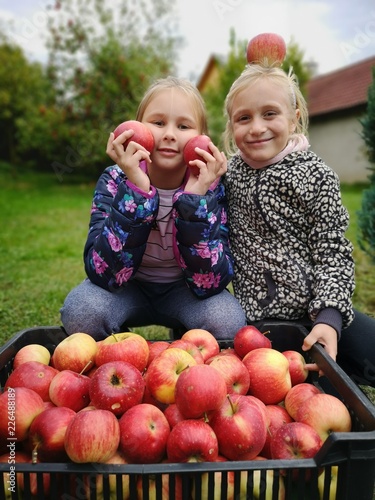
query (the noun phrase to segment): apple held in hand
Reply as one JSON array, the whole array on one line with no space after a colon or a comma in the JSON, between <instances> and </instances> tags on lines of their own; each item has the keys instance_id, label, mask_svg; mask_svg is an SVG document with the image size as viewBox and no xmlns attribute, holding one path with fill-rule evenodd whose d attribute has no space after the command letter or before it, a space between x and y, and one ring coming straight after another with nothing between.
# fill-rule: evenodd
<instances>
[{"instance_id":1,"label":"apple held in hand","mask_svg":"<svg viewBox=\"0 0 375 500\"><path fill-rule=\"evenodd\" d=\"M215 355L219 354L220 350L220 347L216 339L213 334L206 330L202 329L191 329L184 333L181 338L192 342L199 348L203 357L204 361Z\"/></svg>"},{"instance_id":2,"label":"apple held in hand","mask_svg":"<svg viewBox=\"0 0 375 500\"><path fill-rule=\"evenodd\" d=\"M112 457L116 452L118 448L120 440L120 430L119 423L115 415L108 410L94 409L92 410L83 410L79 412L71 419L66 430L64 443L67 454L72 461L78 463L84 463L93 462L104 463Z\"/></svg>"},{"instance_id":3,"label":"apple held in hand","mask_svg":"<svg viewBox=\"0 0 375 500\"><path fill-rule=\"evenodd\" d=\"M188 462L212 462L216 460L218 456L218 440L211 426L202 420L195 420L184 420L178 423L172 428L167 441L167 453L168 461L177 463Z\"/></svg>"},{"instance_id":4,"label":"apple held in hand","mask_svg":"<svg viewBox=\"0 0 375 500\"><path fill-rule=\"evenodd\" d=\"M266 404L278 404L284 399L291 386L291 379L289 371L289 363L285 356L275 349L265 348L259 348L249 352L242 361L248 369L250 376L250 383L249 394L253 395Z\"/></svg>"},{"instance_id":5,"label":"apple held in hand","mask_svg":"<svg viewBox=\"0 0 375 500\"><path fill-rule=\"evenodd\" d=\"M321 390L316 386L310 383L302 383L294 386L288 391L284 399L284 404L285 408L291 417L296 421L297 413L303 402L313 396L313 395L321 393Z\"/></svg>"},{"instance_id":6,"label":"apple held in hand","mask_svg":"<svg viewBox=\"0 0 375 500\"><path fill-rule=\"evenodd\" d=\"M49 397L53 404L60 407L67 407L77 412L86 407L90 403L89 389L91 380L88 376L69 370L63 370L58 372L52 380L49 389Z\"/></svg>"},{"instance_id":7,"label":"apple held in hand","mask_svg":"<svg viewBox=\"0 0 375 500\"><path fill-rule=\"evenodd\" d=\"M288 350L281 353L288 359L289 365L289 370L291 378L292 386L305 382L308 376L309 372L306 368L306 363L305 359L301 353L297 351L292 350Z\"/></svg>"},{"instance_id":8,"label":"apple held in hand","mask_svg":"<svg viewBox=\"0 0 375 500\"><path fill-rule=\"evenodd\" d=\"M31 389L24 387L7 388L0 396L0 414L3 418L0 418L0 443L7 442L7 438L11 438L15 441L24 441L28 436L30 426L35 417L45 409L43 400L40 395Z\"/></svg>"},{"instance_id":9,"label":"apple held in hand","mask_svg":"<svg viewBox=\"0 0 375 500\"><path fill-rule=\"evenodd\" d=\"M98 344L93 337L85 333L79 332L71 335L62 340L56 347L52 357L53 366L60 371L67 369L80 373L86 372L94 366L96 353L98 348Z\"/></svg>"},{"instance_id":10,"label":"apple held in hand","mask_svg":"<svg viewBox=\"0 0 375 500\"><path fill-rule=\"evenodd\" d=\"M264 348L272 348L272 344L270 340L266 335L266 333L262 333L259 329L252 325L246 325L239 329L236 334L233 341L233 346L236 353L242 360L247 353L257 348L263 347Z\"/></svg>"},{"instance_id":11,"label":"apple held in hand","mask_svg":"<svg viewBox=\"0 0 375 500\"><path fill-rule=\"evenodd\" d=\"M248 370L242 362L237 356L228 354L223 355L219 354L208 359L206 363L220 372L223 376L226 382L228 394L240 394L244 395L247 394L250 384L250 376Z\"/></svg>"},{"instance_id":12,"label":"apple held in hand","mask_svg":"<svg viewBox=\"0 0 375 500\"><path fill-rule=\"evenodd\" d=\"M149 346L145 338L136 333L130 332L123 332L110 335L99 343L98 350L95 359L95 364L98 366L111 361L125 361L133 365L142 373L148 364L149 352Z\"/></svg>"},{"instance_id":13,"label":"apple held in hand","mask_svg":"<svg viewBox=\"0 0 375 500\"><path fill-rule=\"evenodd\" d=\"M175 402L182 415L187 419L202 418L207 412L219 409L226 399L227 391L226 381L223 375L212 366L205 364L197 364L197 365L189 367L181 373L176 383L175 392Z\"/></svg>"},{"instance_id":14,"label":"apple held in hand","mask_svg":"<svg viewBox=\"0 0 375 500\"><path fill-rule=\"evenodd\" d=\"M168 348L163 351L153 360L149 366L145 376L146 385L151 395L161 403L168 404L175 402L175 387L178 379L182 372L186 369L197 364L194 358L185 350L178 348Z\"/></svg>"},{"instance_id":15,"label":"apple held in hand","mask_svg":"<svg viewBox=\"0 0 375 500\"><path fill-rule=\"evenodd\" d=\"M303 402L297 412L295 420L309 425L314 428L324 442L332 432L350 432L352 427L351 417L349 411L343 402L335 396L323 393L313 395L313 396Z\"/></svg>"},{"instance_id":16,"label":"apple held in hand","mask_svg":"<svg viewBox=\"0 0 375 500\"><path fill-rule=\"evenodd\" d=\"M57 462L64 461L68 458L65 450L64 443L66 429L70 421L76 414L72 409L65 407L56 407L47 409L35 417L30 427L28 439L33 453L33 461L38 459L44 462Z\"/></svg>"},{"instance_id":17,"label":"apple held in hand","mask_svg":"<svg viewBox=\"0 0 375 500\"><path fill-rule=\"evenodd\" d=\"M279 35L275 33L260 33L248 42L246 54L248 63L262 64L268 66L281 66L286 56L286 45L284 39Z\"/></svg>"},{"instance_id":18,"label":"apple held in hand","mask_svg":"<svg viewBox=\"0 0 375 500\"><path fill-rule=\"evenodd\" d=\"M145 388L145 382L140 371L133 365L125 361L114 361L105 363L98 368L90 380L89 393L92 405L97 408L110 411L117 416L121 416L130 408L142 402Z\"/></svg>"},{"instance_id":19,"label":"apple held in hand","mask_svg":"<svg viewBox=\"0 0 375 500\"><path fill-rule=\"evenodd\" d=\"M165 457L167 440L170 433L170 426L163 412L154 405L141 403L131 408L123 414L119 420L120 430L120 440L119 449L123 454L128 463L158 463Z\"/></svg>"},{"instance_id":20,"label":"apple held in hand","mask_svg":"<svg viewBox=\"0 0 375 500\"><path fill-rule=\"evenodd\" d=\"M16 354L13 361L13 369L17 368L21 364L30 361L37 361L46 365L48 365L50 362L51 355L49 351L45 346L38 344L28 344L21 348Z\"/></svg>"},{"instance_id":21,"label":"apple held in hand","mask_svg":"<svg viewBox=\"0 0 375 500\"><path fill-rule=\"evenodd\" d=\"M256 457L262 449L265 443L266 437L267 427L264 415L259 407L245 396L232 394L228 396L221 408L209 414L209 423L216 435L218 440L220 454L231 460L241 460L241 455L246 454L247 459Z\"/></svg>"},{"instance_id":22,"label":"apple held in hand","mask_svg":"<svg viewBox=\"0 0 375 500\"><path fill-rule=\"evenodd\" d=\"M199 167L194 165L190 165L190 161L200 160L201 161L205 161L203 157L195 151L197 147L211 154L212 153L209 147L211 140L207 135L199 135L190 139L186 144L183 152L184 160L187 165L192 171L193 175L199 175Z\"/></svg>"},{"instance_id":23,"label":"apple held in hand","mask_svg":"<svg viewBox=\"0 0 375 500\"><path fill-rule=\"evenodd\" d=\"M133 141L142 146L149 152L152 152L154 148L154 140L153 136L151 132L146 125L141 122L134 120L128 120L120 124L115 128L114 133L115 139L121 134L125 131L129 130L133 130L134 134L128 139L123 143L124 149L128 146L129 142Z\"/></svg>"},{"instance_id":24,"label":"apple held in hand","mask_svg":"<svg viewBox=\"0 0 375 500\"><path fill-rule=\"evenodd\" d=\"M55 375L59 373L55 368L37 361L28 361L18 366L9 376L5 384L5 388L12 387L26 387L33 390L40 395L43 401L50 401L49 393L49 389L51 382L55 376Z\"/></svg>"}]
</instances>

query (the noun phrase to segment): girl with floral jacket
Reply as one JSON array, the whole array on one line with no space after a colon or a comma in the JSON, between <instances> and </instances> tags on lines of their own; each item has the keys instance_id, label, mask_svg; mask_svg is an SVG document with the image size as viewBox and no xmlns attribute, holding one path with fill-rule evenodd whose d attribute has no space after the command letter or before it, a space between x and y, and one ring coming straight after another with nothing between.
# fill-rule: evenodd
<instances>
[{"instance_id":1,"label":"girl with floral jacket","mask_svg":"<svg viewBox=\"0 0 375 500\"><path fill-rule=\"evenodd\" d=\"M98 339L126 328L156 324L179 330L205 329L218 338L233 338L235 334L246 322L244 313L238 302L226 288L233 276L233 263L228 240L225 191L220 179L227 169L226 157L210 142L210 152L195 148L202 159L190 162L194 170L186 165L183 156L184 147L190 138L207 132L205 109L201 96L195 87L187 81L170 77L155 82L146 93L139 107L136 119L146 125L152 132L155 145L151 152L132 140L124 150L123 143L133 135L133 131L125 131L116 138L111 133L107 145L107 153L116 164L103 172L97 183L93 199L88 237L84 249L84 260L87 279L69 293L61 310L63 325L68 334L80 331L88 333Z\"/></svg>"}]
</instances>

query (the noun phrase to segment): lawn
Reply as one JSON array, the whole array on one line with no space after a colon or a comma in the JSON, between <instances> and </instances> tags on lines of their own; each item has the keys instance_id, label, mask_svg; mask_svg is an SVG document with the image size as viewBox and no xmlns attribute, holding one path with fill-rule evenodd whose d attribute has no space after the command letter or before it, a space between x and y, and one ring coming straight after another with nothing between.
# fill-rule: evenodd
<instances>
[{"instance_id":1,"label":"lawn","mask_svg":"<svg viewBox=\"0 0 375 500\"><path fill-rule=\"evenodd\" d=\"M55 176L46 174L38 175L16 173L8 167L0 165L0 180L3 186L0 207L3 222L0 237L1 264L0 271L1 288L0 293L0 345L18 331L40 325L47 326L60 324L59 310L68 292L84 278L82 254L87 232L91 201L95 184L59 182ZM354 299L355 307L371 315L375 315L375 278L374 267L356 243L356 212L360 207L363 186L343 186L343 201L351 213L351 222L348 235L355 245L355 257L357 269L356 278L357 284ZM151 327L140 331L148 338L166 338L169 334L165 328Z\"/></svg>"}]
</instances>

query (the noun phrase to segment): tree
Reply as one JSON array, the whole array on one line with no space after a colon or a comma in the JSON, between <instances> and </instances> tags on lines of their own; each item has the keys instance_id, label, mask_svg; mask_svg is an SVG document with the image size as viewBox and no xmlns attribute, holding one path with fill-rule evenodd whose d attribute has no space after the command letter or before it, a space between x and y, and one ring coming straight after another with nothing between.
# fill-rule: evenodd
<instances>
[{"instance_id":1,"label":"tree","mask_svg":"<svg viewBox=\"0 0 375 500\"><path fill-rule=\"evenodd\" d=\"M95 178L109 161L105 151L108 135L122 121L133 118L142 95L152 80L166 75L174 71L175 51L179 40L172 36L168 27L173 25L173 8L167 0L143 0L136 3L130 0L121 0L114 2L95 0L66 0L62 2L56 2L49 18L47 42L49 57L47 71L57 93L55 104L45 108L42 119L34 123L38 147L59 179L63 180L66 174L76 173Z\"/></svg>"},{"instance_id":2,"label":"tree","mask_svg":"<svg viewBox=\"0 0 375 500\"><path fill-rule=\"evenodd\" d=\"M202 91L203 96L205 100L209 119L210 135L213 141L222 148L222 135L225 127L224 108L224 101L232 83L241 73L244 70L247 63L246 56L247 40L237 41L233 28L230 32L229 47L230 47L228 56L225 61L216 58L217 69L218 73L217 77L212 84ZM287 53L282 67L287 74L291 66L297 77L302 93L306 94L306 84L311 77L311 73L307 65L303 60L304 53L293 40L287 45Z\"/></svg>"},{"instance_id":3,"label":"tree","mask_svg":"<svg viewBox=\"0 0 375 500\"><path fill-rule=\"evenodd\" d=\"M373 69L373 80L368 90L368 97L367 110L365 116L361 121L362 129L362 135L367 151L368 158L371 164L369 178L370 186L363 192L361 209L358 214L358 242L361 248L370 256L371 260L375 263L375 66Z\"/></svg>"},{"instance_id":4,"label":"tree","mask_svg":"<svg viewBox=\"0 0 375 500\"><path fill-rule=\"evenodd\" d=\"M21 49L9 41L5 35L0 32L0 122L3 133L0 140L0 157L14 165L21 162L24 158L22 154L23 149L22 136L28 135L31 143L33 117L39 115L41 107L53 100L53 90L45 74L42 66L38 63L29 62Z\"/></svg>"}]
</instances>

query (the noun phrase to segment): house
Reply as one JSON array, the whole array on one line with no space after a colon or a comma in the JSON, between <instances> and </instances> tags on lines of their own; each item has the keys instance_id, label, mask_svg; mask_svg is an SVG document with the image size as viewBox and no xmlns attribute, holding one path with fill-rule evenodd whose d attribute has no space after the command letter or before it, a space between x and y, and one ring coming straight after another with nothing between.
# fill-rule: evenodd
<instances>
[{"instance_id":1,"label":"house","mask_svg":"<svg viewBox=\"0 0 375 500\"><path fill-rule=\"evenodd\" d=\"M334 71L313 77L307 85L307 100L310 120L309 129L309 140L312 150L325 160L327 165L337 172L342 183L366 182L368 178L370 165L366 155L365 146L362 136L362 127L360 120L366 112L368 93L368 89L372 82L372 74L375 67L375 56ZM218 77L218 67L220 60L213 54L207 63L206 67L197 83L197 87L201 92L210 85L214 85Z\"/></svg>"}]
</instances>

